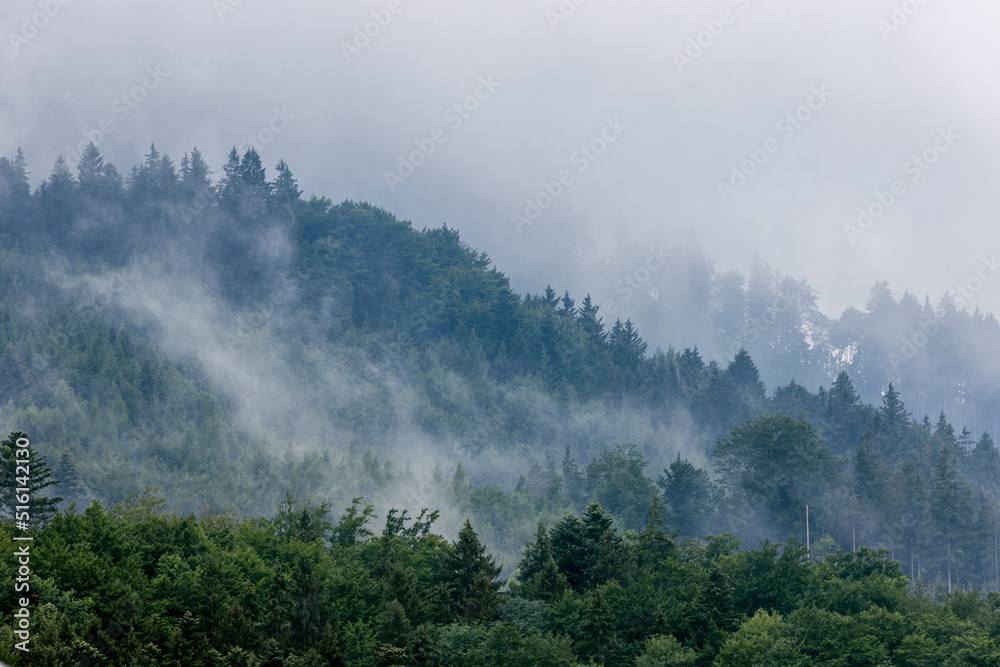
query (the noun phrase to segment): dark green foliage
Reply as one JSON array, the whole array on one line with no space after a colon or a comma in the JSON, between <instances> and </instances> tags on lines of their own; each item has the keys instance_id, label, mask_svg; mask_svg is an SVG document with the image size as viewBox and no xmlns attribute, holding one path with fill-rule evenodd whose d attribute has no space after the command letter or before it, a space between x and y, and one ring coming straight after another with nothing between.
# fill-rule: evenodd
<instances>
[{"instance_id":1,"label":"dark green foliage","mask_svg":"<svg viewBox=\"0 0 1000 667\"><path fill-rule=\"evenodd\" d=\"M469 521L466 520L457 540L444 558L441 580L451 600L458 617L467 622L490 622L494 617L499 607L500 599L498 592L501 583L496 580L502 569L494 563L492 556L487 555Z\"/></svg>"},{"instance_id":2,"label":"dark green foliage","mask_svg":"<svg viewBox=\"0 0 1000 667\"><path fill-rule=\"evenodd\" d=\"M28 512L24 518L26 525L31 527L43 524L51 517L62 498L40 494L46 489L59 483L47 463L47 456L38 454L37 449L31 444L27 433L20 431L12 431L8 437L0 441L0 480L2 484L0 517L10 520L22 520L21 513ZM26 510L17 510L17 506L24 506ZM26 498L27 503L22 502Z\"/></svg>"},{"instance_id":3,"label":"dark green foliage","mask_svg":"<svg viewBox=\"0 0 1000 667\"><path fill-rule=\"evenodd\" d=\"M547 591L530 599L497 596L497 570L467 522L454 544L408 523L378 538L354 531L354 540L329 547L290 536L282 522L165 516L159 510L163 501L151 491L107 512L95 504L83 513L62 512L34 532L32 594L36 604L31 664L63 665L100 657L112 664L186 665L435 665L442 666L709 665L902 664L995 664L1000 652L990 634L1000 623L995 596L957 590L940 603L910 592L906 578L885 552L836 553L816 564L807 560L800 545L764 545L762 549L733 553L731 537L674 544L662 531L655 507L643 533L615 541L630 575L580 590ZM575 531L580 545L614 534L606 514L593 505L582 519L561 522L561 533ZM11 561L11 523L0 523L5 563ZM365 513L356 503L337 525L354 526ZM563 576L554 559L548 557L534 580L544 579L550 569ZM14 569L0 565L0 585L13 586ZM0 601L0 613L12 614L9 595ZM541 548L530 547L532 560L545 550L540 529ZM19 665L6 647L0 659ZM443 582L446 596L433 595L437 582ZM585 549L576 555L594 562Z\"/></svg>"},{"instance_id":4,"label":"dark green foliage","mask_svg":"<svg viewBox=\"0 0 1000 667\"><path fill-rule=\"evenodd\" d=\"M677 458L657 481L667 508L666 514L672 527L682 535L692 537L700 537L704 534L717 507L719 496L719 492L705 470L697 468L678 454Z\"/></svg>"},{"instance_id":5,"label":"dark green foliage","mask_svg":"<svg viewBox=\"0 0 1000 667\"><path fill-rule=\"evenodd\" d=\"M591 498L613 515L621 520L624 526L637 530L646 523L646 510L653 501L654 487L651 481L645 476L644 471L648 463L634 445L617 445L613 451L606 452L587 467L587 483L591 490Z\"/></svg>"},{"instance_id":6,"label":"dark green foliage","mask_svg":"<svg viewBox=\"0 0 1000 667\"><path fill-rule=\"evenodd\" d=\"M733 430L730 435L718 442L713 456L729 492L755 510L765 510L786 534L804 535L804 507L809 504L818 505L828 490L836 485L840 464L828 449L822 446L820 438L808 422L780 415L766 415Z\"/></svg>"},{"instance_id":7,"label":"dark green foliage","mask_svg":"<svg viewBox=\"0 0 1000 667\"><path fill-rule=\"evenodd\" d=\"M863 313L851 308L833 322L819 315L810 287L757 263L746 282L737 273L718 276L692 251L663 265L660 306L687 314L666 330L703 348L654 350L626 316L612 324L589 296L579 302L561 288L519 297L503 273L448 226L419 230L373 204L304 199L287 163L280 161L270 181L256 150L231 153L216 188L197 148L175 165L153 146L126 179L90 145L74 173L62 159L32 194L24 155L0 159L0 271L0 400L8 422L27 430L48 458L32 461L33 484L58 480L60 495L79 504L37 525L38 660L101 664L368 665L380 664L571 665L579 658L610 664L989 664L996 659L997 601L962 589L998 586L997 507L1000 457L988 433L975 443L962 423L993 424L998 384L972 362L997 356L991 342L966 352L956 332L974 332L976 341L1000 340L993 316L960 313L945 299L937 309L877 285ZM294 399L271 409L275 393L246 397L210 367L213 356L285 389ZM389 509L396 493L441 504L446 529L470 517L453 544L430 532L439 513ZM413 443L449 443L428 482L397 455ZM183 316L151 317L134 303L164 302L148 292L185 283ZM899 337L940 327L918 357L896 360ZM953 405L959 421L913 422L902 395L922 414ZM161 338L191 338L205 357L168 350ZM39 490L32 518L45 519L60 501ZM387 509L381 536L368 529L377 505ZM520 559L508 593L497 577ZM609 449L626 425L637 442ZM810 507L811 549L804 554L805 505ZM162 332L190 315L200 327ZM351 503L344 517L331 522L328 508ZM10 554L5 554L0 573L11 586ZM236 519L228 508L271 517ZM12 527L4 523L0 542L11 545ZM162 484L167 500L142 488Z\"/></svg>"}]
</instances>

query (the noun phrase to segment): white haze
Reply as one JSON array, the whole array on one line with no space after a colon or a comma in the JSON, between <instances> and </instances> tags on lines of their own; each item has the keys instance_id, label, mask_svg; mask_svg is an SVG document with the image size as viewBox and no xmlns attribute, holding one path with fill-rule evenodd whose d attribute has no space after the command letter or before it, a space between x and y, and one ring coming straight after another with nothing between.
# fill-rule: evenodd
<instances>
[{"instance_id":1,"label":"white haze","mask_svg":"<svg viewBox=\"0 0 1000 667\"><path fill-rule=\"evenodd\" d=\"M449 223L474 247L486 250L521 292L538 292L547 284L605 302L619 277L598 270L582 256L611 256L624 238L634 247L693 241L721 270L748 270L754 253L785 274L805 278L819 291L821 310L834 317L849 305L861 307L873 282L886 278L895 291L937 297L973 276L983 258L1000 250L996 194L1000 99L1000 45L995 38L1000 6L986 0L958 3L876 0L790 4L752 0L666 3L583 1L553 30L546 12L559 11L558 0L513 0L501 3L399 0L402 11L349 63L341 45L389 2L234 1L9 1L0 28L0 153L9 155L23 145L37 184L58 156L107 118L115 125L99 146L122 170L139 161L150 141L176 159L196 144L219 172L228 149L267 127L278 110L277 132L261 152L269 167L286 158L308 194L372 201L420 227ZM531 225L517 232L510 218L567 168L577 147L600 135L608 119L626 125L617 140ZM929 147L942 127L961 137L853 244L843 229L898 177L907 158ZM747 184L723 203L715 186L735 165L773 136L781 147ZM438 127L448 139L403 183L390 190L384 174ZM688 345L654 330L653 293L646 291L620 306L654 345ZM726 10L733 22L681 73L673 54ZM806 102L814 86L833 94L791 138L779 135L774 123ZM443 118L447 108L476 91L482 76L500 84L456 129ZM54 15L16 51L10 40L44 4ZM989 283L975 296L978 307L995 312L1000 304L1000 283ZM878 25L904 6L913 12L899 30L884 36ZM126 119L116 99L144 82L149 84Z\"/></svg>"}]
</instances>

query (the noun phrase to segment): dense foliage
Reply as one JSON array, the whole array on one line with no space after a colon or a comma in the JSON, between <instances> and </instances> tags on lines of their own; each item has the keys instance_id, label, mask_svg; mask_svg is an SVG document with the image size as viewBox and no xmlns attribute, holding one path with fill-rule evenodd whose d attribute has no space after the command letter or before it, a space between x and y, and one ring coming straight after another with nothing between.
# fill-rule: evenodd
<instances>
[{"instance_id":1,"label":"dense foliage","mask_svg":"<svg viewBox=\"0 0 1000 667\"><path fill-rule=\"evenodd\" d=\"M700 304L714 345L735 350L707 361L698 348L651 350L631 320L608 322L590 296L515 294L506 276L448 227L418 230L373 205L303 198L285 162L270 181L255 150L230 154L217 184L197 149L176 165L154 148L125 178L91 146L73 173L62 159L33 193L23 154L0 163L0 426L29 433L60 492L40 516L64 510L39 531L39 581L54 663L98 646L123 646L119 665L171 658L162 664L255 664L327 664L316 658L393 663L518 664L518 659L639 664L931 664L991 653L996 599L963 589L1000 589L997 504L1000 499L1000 456L989 433L956 432L945 413L914 420L897 389L905 386L919 406L949 404L974 425L996 425L992 368L960 356L985 359L990 347L962 347L962 332L975 330L978 341L1000 340L991 316L895 300L884 285L876 286L864 313L849 310L837 323L822 320L809 287L758 266L745 286L740 276L692 272L669 299ZM890 360L898 333L931 318L937 326L918 356ZM811 382L780 384L769 395L750 350L774 374ZM162 487L174 515L164 515L145 487ZM195 593L210 583L221 590L209 610ZM336 526L325 521L329 505L353 507ZM411 521L391 507L441 509ZM363 528L376 515L387 523L380 538ZM12 489L10 453L2 451L5 491ZM833 658L834 646L857 646L857 658ZM429 533L435 520L452 543ZM285 493L319 503L297 506Z\"/></svg>"},{"instance_id":2,"label":"dense foliage","mask_svg":"<svg viewBox=\"0 0 1000 667\"><path fill-rule=\"evenodd\" d=\"M911 590L897 563L870 549L810 558L797 542L742 551L733 536L679 541L654 505L642 531L618 535L608 514L596 504L540 529L524 551L518 580L499 582L499 571L468 521L452 543L433 533L434 513L412 517L392 511L379 535L368 529L373 509L357 501L334 524L327 506L284 501L273 519L243 518L222 514L201 518L163 514L164 500L149 489L107 510L96 502L81 513L73 506L33 531L31 594L35 597L30 662L4 643L0 657L14 666L59 667L70 665L284 666L499 665L716 665L729 667L819 665L1000 665L1000 596L958 592L930 597ZM11 523L0 524L0 586L13 587ZM0 612L10 619L13 600L3 595Z\"/></svg>"}]
</instances>

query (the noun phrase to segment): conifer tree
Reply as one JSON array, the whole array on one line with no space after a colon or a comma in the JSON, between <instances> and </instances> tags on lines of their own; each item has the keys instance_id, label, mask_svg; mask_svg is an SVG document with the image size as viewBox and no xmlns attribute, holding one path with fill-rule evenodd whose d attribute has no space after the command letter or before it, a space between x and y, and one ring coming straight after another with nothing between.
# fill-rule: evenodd
<instances>
[{"instance_id":1,"label":"conifer tree","mask_svg":"<svg viewBox=\"0 0 1000 667\"><path fill-rule=\"evenodd\" d=\"M525 546L522 558L518 567L518 578L522 583L531 582L537 573L543 569L547 561L552 558L551 540L548 533L541 520L539 519L534 541L529 541Z\"/></svg>"},{"instance_id":2,"label":"conifer tree","mask_svg":"<svg viewBox=\"0 0 1000 667\"><path fill-rule=\"evenodd\" d=\"M218 185L220 207L231 213L237 212L244 193L244 182L241 176L241 168L240 157L235 147L230 152L226 163L223 168L223 176Z\"/></svg>"},{"instance_id":3,"label":"conifer tree","mask_svg":"<svg viewBox=\"0 0 1000 667\"><path fill-rule=\"evenodd\" d=\"M532 597L545 602L552 603L561 598L569 586L566 576L560 572L554 559L551 555L545 562L540 570L534 576L531 581L530 590Z\"/></svg>"},{"instance_id":4,"label":"conifer tree","mask_svg":"<svg viewBox=\"0 0 1000 667\"><path fill-rule=\"evenodd\" d=\"M298 187L297 183L287 163L282 158L275 167L277 175L270 186L271 196L271 206L273 210L290 215L295 202L300 200L302 192Z\"/></svg>"},{"instance_id":5,"label":"conifer tree","mask_svg":"<svg viewBox=\"0 0 1000 667\"><path fill-rule=\"evenodd\" d=\"M951 451L947 446L940 451L934 466L934 472L930 489L930 512L934 522L939 544L940 557L944 562L946 572L948 591L952 591L954 565L960 558L969 519L972 513L966 490L953 463Z\"/></svg>"},{"instance_id":6,"label":"conifer tree","mask_svg":"<svg viewBox=\"0 0 1000 667\"><path fill-rule=\"evenodd\" d=\"M485 554L485 548L480 542L478 536L467 519L452 548L443 559L442 568L443 582L450 596L458 618L468 622L491 620L491 616L499 605L499 591L500 583L496 579L502 568L495 563L493 557Z\"/></svg>"},{"instance_id":7,"label":"conifer tree","mask_svg":"<svg viewBox=\"0 0 1000 667\"><path fill-rule=\"evenodd\" d=\"M596 345L601 350L606 342L607 334L604 330L603 319L598 316L599 308L593 303L589 294L585 298L578 312L577 321L585 336Z\"/></svg>"},{"instance_id":8,"label":"conifer tree","mask_svg":"<svg viewBox=\"0 0 1000 667\"><path fill-rule=\"evenodd\" d=\"M47 456L39 455L37 449L31 444L27 434L21 431L12 431L9 436L0 442L0 464L3 502L0 508L0 516L12 520L20 521L15 514L15 507L25 504L18 501L19 496L28 495L28 523L31 527L45 524L54 513L62 498L40 495L44 490L59 483L47 463Z\"/></svg>"},{"instance_id":9,"label":"conifer tree","mask_svg":"<svg viewBox=\"0 0 1000 667\"><path fill-rule=\"evenodd\" d=\"M666 506L665 513L671 525L680 535L688 537L701 537L716 506L718 494L712 481L706 471L696 467L687 460L682 460L679 452L676 459L659 477L657 482Z\"/></svg>"},{"instance_id":10,"label":"conifer tree","mask_svg":"<svg viewBox=\"0 0 1000 667\"><path fill-rule=\"evenodd\" d=\"M590 660L599 665L605 665L613 660L615 644L615 638L611 615L600 589L596 588L590 594L586 610L580 628L581 636L578 643L578 653L582 658Z\"/></svg>"}]
</instances>

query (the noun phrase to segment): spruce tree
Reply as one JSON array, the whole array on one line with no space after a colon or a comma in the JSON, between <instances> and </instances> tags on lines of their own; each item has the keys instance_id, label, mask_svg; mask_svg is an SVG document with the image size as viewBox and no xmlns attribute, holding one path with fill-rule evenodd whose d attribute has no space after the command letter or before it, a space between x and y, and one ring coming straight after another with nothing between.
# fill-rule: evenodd
<instances>
[{"instance_id":1,"label":"spruce tree","mask_svg":"<svg viewBox=\"0 0 1000 667\"><path fill-rule=\"evenodd\" d=\"M541 520L539 520L534 541L529 541L525 546L522 558L518 567L518 578L523 583L531 582L537 573L543 569L546 562L552 558L551 539Z\"/></svg>"},{"instance_id":2,"label":"spruce tree","mask_svg":"<svg viewBox=\"0 0 1000 667\"><path fill-rule=\"evenodd\" d=\"M679 452L677 457L658 479L657 483L667 506L665 513L672 527L682 536L698 538L702 537L716 506L718 493L714 484L705 470L696 467L687 460L682 460Z\"/></svg>"},{"instance_id":3,"label":"spruce tree","mask_svg":"<svg viewBox=\"0 0 1000 667\"><path fill-rule=\"evenodd\" d=\"M295 202L300 200L302 192L298 187L297 183L286 162L282 158L275 167L277 174L270 187L271 195L271 210L290 215Z\"/></svg>"},{"instance_id":4,"label":"spruce tree","mask_svg":"<svg viewBox=\"0 0 1000 667\"><path fill-rule=\"evenodd\" d=\"M597 349L602 349L606 341L607 334L604 330L603 319L598 316L599 308L593 303L589 294L585 298L578 312L577 321L585 336L599 348Z\"/></svg>"},{"instance_id":5,"label":"spruce tree","mask_svg":"<svg viewBox=\"0 0 1000 667\"><path fill-rule=\"evenodd\" d=\"M939 548L939 557L943 562L946 571L948 592L952 591L954 567L961 557L961 552L968 530L968 522L972 513L967 491L954 465L950 449L944 446L940 452L935 463L933 476L930 489L930 512L934 522Z\"/></svg>"},{"instance_id":6,"label":"spruce tree","mask_svg":"<svg viewBox=\"0 0 1000 667\"><path fill-rule=\"evenodd\" d=\"M910 416L893 385L889 383L883 398L882 405L878 413L880 440L882 450L886 457L893 459L903 454L906 446L906 433L910 423Z\"/></svg>"},{"instance_id":7,"label":"spruce tree","mask_svg":"<svg viewBox=\"0 0 1000 667\"><path fill-rule=\"evenodd\" d=\"M29 526L43 525L55 514L57 506L63 499L59 497L42 496L40 492L59 483L47 463L47 456L39 455L35 445L25 441L29 440L27 434L21 431L12 431L8 437L0 442L0 470L2 470L2 505L0 515L5 518L18 521L15 508L25 504L18 501L18 496L28 495L29 499L28 505ZM27 456L23 456L26 450Z\"/></svg>"},{"instance_id":8,"label":"spruce tree","mask_svg":"<svg viewBox=\"0 0 1000 667\"><path fill-rule=\"evenodd\" d=\"M596 588L590 594L586 610L580 628L580 637L578 641L578 653L582 658L590 660L599 665L605 665L613 660L615 645L615 638L611 615L600 589Z\"/></svg>"},{"instance_id":9,"label":"spruce tree","mask_svg":"<svg viewBox=\"0 0 1000 667\"><path fill-rule=\"evenodd\" d=\"M442 561L442 579L451 599L458 618L466 622L483 621L491 620L489 615L495 611L499 603L499 588L501 584L496 580L502 569L491 556L485 554L485 548L480 542L478 536L467 519L456 541Z\"/></svg>"},{"instance_id":10,"label":"spruce tree","mask_svg":"<svg viewBox=\"0 0 1000 667\"><path fill-rule=\"evenodd\" d=\"M244 183L241 177L241 166L239 154L234 146L230 152L226 163L223 168L224 174L218 185L219 206L228 212L237 213L245 188Z\"/></svg>"}]
</instances>

